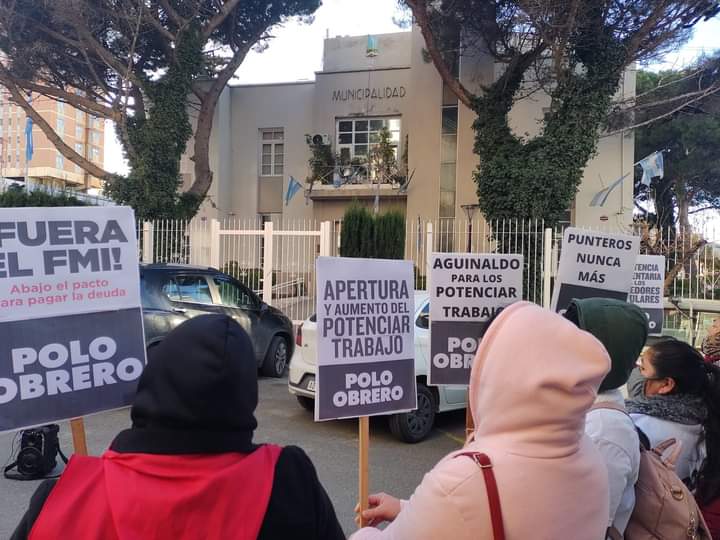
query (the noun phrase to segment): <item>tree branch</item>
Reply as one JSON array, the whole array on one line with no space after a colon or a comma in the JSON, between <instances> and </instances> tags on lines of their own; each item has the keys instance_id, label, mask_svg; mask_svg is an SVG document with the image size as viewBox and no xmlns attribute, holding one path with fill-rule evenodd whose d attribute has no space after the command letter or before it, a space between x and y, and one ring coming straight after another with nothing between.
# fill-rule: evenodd
<instances>
[{"instance_id":1,"label":"tree branch","mask_svg":"<svg viewBox=\"0 0 720 540\"><path fill-rule=\"evenodd\" d=\"M476 96L467 89L450 71L444 61L438 47L430 26L425 0L408 0L407 3L412 12L424 38L428 52L439 74L444 82L464 105L472 110Z\"/></svg>"},{"instance_id":2,"label":"tree branch","mask_svg":"<svg viewBox=\"0 0 720 540\"><path fill-rule=\"evenodd\" d=\"M240 0L225 0L219 7L219 12L208 21L202 30L202 36L206 41L216 29L223 23L236 7L240 4Z\"/></svg>"},{"instance_id":3,"label":"tree branch","mask_svg":"<svg viewBox=\"0 0 720 540\"><path fill-rule=\"evenodd\" d=\"M18 86L11 82L11 83L5 86L10 93L15 103L22 108L25 112L42 131L61 154L93 176L102 179L111 178L111 174L89 160L82 156L69 146L62 139L47 122L32 106L25 97ZM0 74L7 75L7 71L4 66L0 65Z\"/></svg>"},{"instance_id":4,"label":"tree branch","mask_svg":"<svg viewBox=\"0 0 720 540\"><path fill-rule=\"evenodd\" d=\"M693 210L688 212L689 214L693 214L711 210L720 210L720 204L715 204L711 205L696 209Z\"/></svg>"}]
</instances>

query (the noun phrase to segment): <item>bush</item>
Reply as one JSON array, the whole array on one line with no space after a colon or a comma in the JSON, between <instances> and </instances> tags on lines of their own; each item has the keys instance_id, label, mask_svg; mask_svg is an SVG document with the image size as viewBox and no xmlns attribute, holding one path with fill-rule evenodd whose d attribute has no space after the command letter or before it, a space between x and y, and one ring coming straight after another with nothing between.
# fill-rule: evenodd
<instances>
[{"instance_id":1,"label":"bush","mask_svg":"<svg viewBox=\"0 0 720 540\"><path fill-rule=\"evenodd\" d=\"M236 261L230 261L224 265L221 269L222 272L229 275L234 278L239 282L254 291L262 290L263 270L259 268L244 268ZM272 275L272 282L273 286L277 284L278 272L274 271Z\"/></svg>"},{"instance_id":2,"label":"bush","mask_svg":"<svg viewBox=\"0 0 720 540\"><path fill-rule=\"evenodd\" d=\"M22 186L18 185L12 185L5 191L0 194L0 207L51 207L74 206L87 206L88 204L75 197L65 194L51 194L41 190L37 190L29 192Z\"/></svg>"},{"instance_id":3,"label":"bush","mask_svg":"<svg viewBox=\"0 0 720 540\"><path fill-rule=\"evenodd\" d=\"M347 210L344 216L341 234L340 254L344 257L397 259L404 259L405 243L405 218L400 212L394 211L376 217L366 208L357 203L353 203Z\"/></svg>"}]
</instances>

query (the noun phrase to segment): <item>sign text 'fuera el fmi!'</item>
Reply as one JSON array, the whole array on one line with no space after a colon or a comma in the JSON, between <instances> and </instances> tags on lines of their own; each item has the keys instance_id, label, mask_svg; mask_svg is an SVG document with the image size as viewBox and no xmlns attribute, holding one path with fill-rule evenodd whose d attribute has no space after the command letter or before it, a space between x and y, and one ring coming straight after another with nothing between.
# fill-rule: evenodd
<instances>
[{"instance_id":1,"label":"sign text 'fuera el fmi!'","mask_svg":"<svg viewBox=\"0 0 720 540\"><path fill-rule=\"evenodd\" d=\"M500 309L522 299L523 269L523 255L468 254L464 253L435 253L431 259L431 293L430 302L431 358L429 383L435 385L468 385L472 363L481 338L484 325Z\"/></svg>"},{"instance_id":2,"label":"sign text 'fuera el fmi!'","mask_svg":"<svg viewBox=\"0 0 720 540\"><path fill-rule=\"evenodd\" d=\"M88 414L129 404L145 364L145 352L140 301L136 236L132 209L120 207L0 209L0 431Z\"/></svg>"},{"instance_id":3,"label":"sign text 'fuera el fmi!'","mask_svg":"<svg viewBox=\"0 0 720 540\"><path fill-rule=\"evenodd\" d=\"M413 269L412 262L328 257L320 257L317 261L318 299L317 304L318 361L315 420L324 420L408 411L416 408L416 393L414 367L413 319L414 313Z\"/></svg>"}]
</instances>

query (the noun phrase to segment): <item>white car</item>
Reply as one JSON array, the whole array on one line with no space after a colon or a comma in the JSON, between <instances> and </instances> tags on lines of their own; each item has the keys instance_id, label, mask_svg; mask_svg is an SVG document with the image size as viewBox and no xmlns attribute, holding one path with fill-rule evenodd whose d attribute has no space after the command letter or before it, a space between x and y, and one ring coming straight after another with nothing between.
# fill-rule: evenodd
<instances>
[{"instance_id":1,"label":"white car","mask_svg":"<svg viewBox=\"0 0 720 540\"><path fill-rule=\"evenodd\" d=\"M429 341L429 295L424 291L415 293L415 371L417 382L417 392L418 408L412 412L393 415L389 417L389 425L393 434L402 441L413 443L423 440L432 430L436 412L443 412L465 408L467 392L465 387L427 386L428 363L430 358ZM299 326L296 336L296 347L290 363L288 385L290 393L296 396L300 404L309 411L314 411L315 383L317 362L316 331L316 318L314 314Z\"/></svg>"}]
</instances>

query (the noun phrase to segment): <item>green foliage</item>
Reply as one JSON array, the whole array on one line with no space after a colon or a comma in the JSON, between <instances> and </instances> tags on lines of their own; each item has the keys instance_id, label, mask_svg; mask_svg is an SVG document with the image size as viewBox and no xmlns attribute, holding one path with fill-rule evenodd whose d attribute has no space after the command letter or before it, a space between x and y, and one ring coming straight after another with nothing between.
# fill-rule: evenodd
<instances>
[{"instance_id":1,"label":"green foliage","mask_svg":"<svg viewBox=\"0 0 720 540\"><path fill-rule=\"evenodd\" d=\"M260 291L263 286L263 270L259 268L245 268L236 261L230 261L221 267L221 271L231 276L249 288L254 291ZM276 286L278 279L278 272L274 271L272 275L272 284Z\"/></svg>"},{"instance_id":2,"label":"green foliage","mask_svg":"<svg viewBox=\"0 0 720 540\"><path fill-rule=\"evenodd\" d=\"M377 217L375 223L375 234L376 258L389 259L403 259L405 252L405 218L402 213L395 211L391 211Z\"/></svg>"},{"instance_id":3,"label":"green foliage","mask_svg":"<svg viewBox=\"0 0 720 540\"><path fill-rule=\"evenodd\" d=\"M0 194L0 207L51 207L74 206L86 206L89 204L70 195L64 194L55 195L39 190L28 192L21 186L11 186L5 191Z\"/></svg>"},{"instance_id":4,"label":"green foliage","mask_svg":"<svg viewBox=\"0 0 720 540\"><path fill-rule=\"evenodd\" d=\"M143 92L148 96L150 104L148 116L133 117L126 120L130 143L136 152L126 154L131 166L131 172L127 178L116 177L107 183L106 190L111 197L120 203L130 205L135 209L137 218L145 220L174 218L179 219L190 219L196 212L202 199L188 195L181 196L178 189L180 185L180 159L192 134L192 128L186 103L193 82L203 69L203 43L195 27L185 31L177 52L177 62L170 66L166 75L158 80L147 79L143 80Z\"/></svg>"},{"instance_id":5,"label":"green foliage","mask_svg":"<svg viewBox=\"0 0 720 540\"><path fill-rule=\"evenodd\" d=\"M368 160L370 169L381 182L393 182L398 173L395 152L391 139L391 134L387 127L383 127L379 134L379 141L371 149Z\"/></svg>"},{"instance_id":6,"label":"green foliage","mask_svg":"<svg viewBox=\"0 0 720 540\"><path fill-rule=\"evenodd\" d=\"M400 212L392 211L376 217L366 207L354 202L345 212L341 233L341 241L340 252L343 257L398 259L404 259L405 243L405 218Z\"/></svg>"},{"instance_id":7,"label":"green foliage","mask_svg":"<svg viewBox=\"0 0 720 540\"><path fill-rule=\"evenodd\" d=\"M509 124L508 115L513 104L515 93L520 90L524 71L519 71L508 79L502 78L492 85L486 93L475 99L474 104L478 116L473 126L476 132L475 151L480 158L481 165L475 173L480 207L487 219L543 219L549 224L557 223L571 205L581 180L584 167L595 152L601 128L618 85L624 58L621 45L609 37L598 35L593 40L593 45L576 52L586 69L570 73L552 92L552 107L545 120L542 134L527 140L514 134Z\"/></svg>"},{"instance_id":8,"label":"green foliage","mask_svg":"<svg viewBox=\"0 0 720 540\"><path fill-rule=\"evenodd\" d=\"M374 242L375 238L375 224L373 216L367 208L358 203L354 203L349 206L344 215L341 233L341 239L340 252L342 257L372 258L375 250Z\"/></svg>"},{"instance_id":9,"label":"green foliage","mask_svg":"<svg viewBox=\"0 0 720 540\"><path fill-rule=\"evenodd\" d=\"M310 174L306 179L311 185L317 182L324 184L330 184L333 180L333 173L338 159L332 151L332 146L323 144L315 145L309 140L309 136L305 136L308 138L308 145L311 152L311 156L308 162L310 169Z\"/></svg>"}]
</instances>

